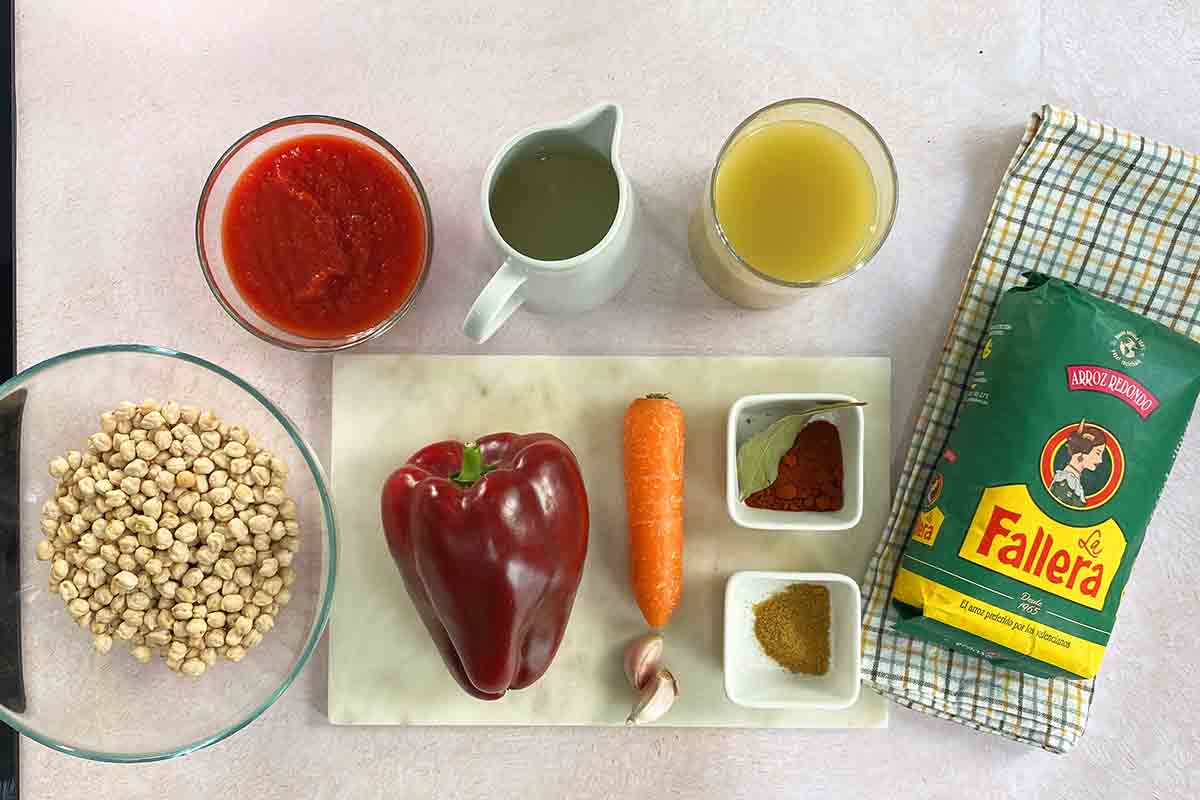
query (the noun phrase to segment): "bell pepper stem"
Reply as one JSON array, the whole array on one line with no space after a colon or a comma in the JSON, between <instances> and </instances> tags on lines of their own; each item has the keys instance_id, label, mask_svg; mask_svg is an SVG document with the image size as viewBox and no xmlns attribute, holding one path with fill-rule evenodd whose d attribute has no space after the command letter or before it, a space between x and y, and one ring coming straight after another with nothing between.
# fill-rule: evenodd
<instances>
[{"instance_id":1,"label":"bell pepper stem","mask_svg":"<svg viewBox=\"0 0 1200 800\"><path fill-rule=\"evenodd\" d=\"M488 465L484 463L481 450L477 443L469 442L464 447L462 465L459 472L451 476L451 480L462 486L468 487L473 485L487 473L495 469L495 465Z\"/></svg>"}]
</instances>

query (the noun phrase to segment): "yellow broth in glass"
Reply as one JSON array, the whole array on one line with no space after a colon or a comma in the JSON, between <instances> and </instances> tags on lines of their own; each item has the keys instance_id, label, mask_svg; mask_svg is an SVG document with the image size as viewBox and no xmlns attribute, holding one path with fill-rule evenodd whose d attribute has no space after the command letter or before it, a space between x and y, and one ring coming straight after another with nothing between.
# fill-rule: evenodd
<instances>
[{"instance_id":1,"label":"yellow broth in glass","mask_svg":"<svg viewBox=\"0 0 1200 800\"><path fill-rule=\"evenodd\" d=\"M739 305L754 308L774 307L796 300L805 290L832 282L857 270L877 251L891 226L896 204L895 171L885 145L868 123L844 107L818 100L791 100L771 105L748 118L728 139L706 186L705 194L689 228L689 244L698 272L718 294Z\"/></svg>"}]
</instances>

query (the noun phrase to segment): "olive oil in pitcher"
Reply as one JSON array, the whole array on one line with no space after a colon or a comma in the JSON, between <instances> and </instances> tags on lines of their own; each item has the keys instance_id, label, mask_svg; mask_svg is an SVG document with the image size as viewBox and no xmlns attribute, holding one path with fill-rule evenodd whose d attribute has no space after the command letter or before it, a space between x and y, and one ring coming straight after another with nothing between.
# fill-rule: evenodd
<instances>
[{"instance_id":1,"label":"olive oil in pitcher","mask_svg":"<svg viewBox=\"0 0 1200 800\"><path fill-rule=\"evenodd\" d=\"M608 158L578 141L565 137L561 139L542 139L513 153L496 178L489 195L489 207L494 224L504 241L527 257L547 261L565 260L585 253L601 241L612 225L618 208L619 192L617 177Z\"/></svg>"}]
</instances>

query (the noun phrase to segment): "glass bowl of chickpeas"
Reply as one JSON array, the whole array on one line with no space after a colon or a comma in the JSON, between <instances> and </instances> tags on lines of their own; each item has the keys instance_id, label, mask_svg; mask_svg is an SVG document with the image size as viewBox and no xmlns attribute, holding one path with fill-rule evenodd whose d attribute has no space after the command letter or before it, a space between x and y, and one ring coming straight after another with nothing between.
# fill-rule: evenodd
<instances>
[{"instance_id":1,"label":"glass bowl of chickpeas","mask_svg":"<svg viewBox=\"0 0 1200 800\"><path fill-rule=\"evenodd\" d=\"M315 452L285 413L255 387L222 367L183 352L142 345L115 345L72 351L36 364L0 386L0 720L38 742L71 755L111 762L146 762L180 756L220 741L252 722L286 691L311 657L329 618L336 572L336 528L328 483Z\"/></svg>"}]
</instances>

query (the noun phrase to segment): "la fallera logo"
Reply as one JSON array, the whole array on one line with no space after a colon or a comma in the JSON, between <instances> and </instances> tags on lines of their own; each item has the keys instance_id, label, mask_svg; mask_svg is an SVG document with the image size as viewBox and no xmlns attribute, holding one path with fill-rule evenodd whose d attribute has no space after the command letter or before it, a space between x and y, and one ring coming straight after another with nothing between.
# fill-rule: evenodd
<instances>
[{"instance_id":1,"label":"la fallera logo","mask_svg":"<svg viewBox=\"0 0 1200 800\"><path fill-rule=\"evenodd\" d=\"M1025 584L1096 610L1103 608L1115 573L1119 567L1126 547L1125 536L1117 523L1110 518L1099 524L1082 527L1066 525L1048 516L1034 501L1027 486L1016 484L989 488L984 491L959 552L960 557Z\"/></svg>"}]
</instances>

